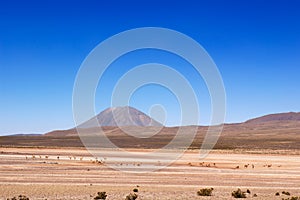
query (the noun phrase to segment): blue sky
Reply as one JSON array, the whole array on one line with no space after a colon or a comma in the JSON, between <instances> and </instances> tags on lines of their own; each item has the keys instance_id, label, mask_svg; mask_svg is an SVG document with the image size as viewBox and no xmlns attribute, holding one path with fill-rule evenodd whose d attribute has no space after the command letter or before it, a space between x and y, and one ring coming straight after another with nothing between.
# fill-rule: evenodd
<instances>
[{"instance_id":1,"label":"blue sky","mask_svg":"<svg viewBox=\"0 0 300 200\"><path fill-rule=\"evenodd\" d=\"M27 133L41 133L56 129L66 129L74 126L72 111L72 94L74 81L78 70L82 62L91 50L102 41L111 36L125 30L141 27L164 27L179 31L191 37L201 44L215 61L223 78L227 96L227 111L226 122L239 122L254 117L270 113L300 111L300 94L299 90L300 82L300 4L298 0L284 1L273 0L267 1L250 0L242 1L120 1L13 1L0 1L0 4L0 122L0 134ZM131 105L146 112L151 104L160 103L166 106L168 111L168 117L167 126L178 125L178 112L176 99L169 92L158 87L141 88L132 98ZM144 62L155 61L171 65L185 75L192 81L202 77L195 77L187 64L175 57L164 52L152 51L144 51L118 59L114 65L128 67L134 64L140 64ZM116 73L109 73L104 88L108 93L101 93L101 84L96 95L96 110L100 111L109 106L109 91L117 77ZM209 119L209 99L204 85L193 85L201 102L203 118L200 122L207 123Z\"/></svg>"}]
</instances>

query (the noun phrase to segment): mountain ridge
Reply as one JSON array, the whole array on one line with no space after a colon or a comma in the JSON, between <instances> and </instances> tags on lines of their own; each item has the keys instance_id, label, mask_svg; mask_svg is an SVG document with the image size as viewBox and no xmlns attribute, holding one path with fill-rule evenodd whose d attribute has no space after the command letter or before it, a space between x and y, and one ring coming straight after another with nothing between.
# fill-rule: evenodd
<instances>
[{"instance_id":1,"label":"mountain ridge","mask_svg":"<svg viewBox=\"0 0 300 200\"><path fill-rule=\"evenodd\" d=\"M285 113L270 114L255 118L246 121L241 123L228 123L224 124L224 128L244 129L248 129L250 130L258 128L262 126L269 129L275 126L280 127L290 126L293 127L298 127L300 123L300 112L289 112ZM106 113L112 114L113 110L118 110L119 107L115 108L110 108L106 109L100 113L96 117L99 122L101 126L103 131L108 132L117 132L120 128L114 123L110 122L110 120L105 119ZM69 135L77 135L76 126L74 128L66 130L56 130L46 133L46 135L57 135L55 136L62 135L60 136ZM152 126L139 126L136 124L120 124L124 126L126 125L128 129L136 129L140 131L146 130L140 128L147 128ZM91 131L93 131L93 126L86 121L85 126L81 126L77 127L77 128L87 128ZM209 126L194 125L201 129L202 128L206 128ZM134 111L146 115L140 111L134 108L128 107L129 108L134 109ZM168 128L178 128L181 126L175 126L173 127L165 127ZM126 110L126 107L120 107ZM189 127L188 125L184 127ZM115 113L116 115L119 113Z\"/></svg>"},{"instance_id":2,"label":"mountain ridge","mask_svg":"<svg viewBox=\"0 0 300 200\"><path fill-rule=\"evenodd\" d=\"M300 121L300 112L288 112L284 113L277 113L264 115L260 117L253 118L246 121L243 123L250 124L257 124L262 123L275 122L292 121Z\"/></svg>"}]
</instances>

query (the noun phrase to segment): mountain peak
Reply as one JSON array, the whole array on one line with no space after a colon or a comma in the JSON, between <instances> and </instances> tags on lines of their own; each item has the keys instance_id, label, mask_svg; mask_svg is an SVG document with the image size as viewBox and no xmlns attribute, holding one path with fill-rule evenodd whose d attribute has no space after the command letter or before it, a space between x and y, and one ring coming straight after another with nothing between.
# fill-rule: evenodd
<instances>
[{"instance_id":1,"label":"mountain peak","mask_svg":"<svg viewBox=\"0 0 300 200\"><path fill-rule=\"evenodd\" d=\"M140 111L135 108L128 106L125 106L121 107L111 107L104 110L97 115L96 118L100 126L139 126L143 127L150 126L163 126L162 124L151 118L151 117ZM91 127L89 120L89 121L88 121L81 125L81 127Z\"/></svg>"}]
</instances>

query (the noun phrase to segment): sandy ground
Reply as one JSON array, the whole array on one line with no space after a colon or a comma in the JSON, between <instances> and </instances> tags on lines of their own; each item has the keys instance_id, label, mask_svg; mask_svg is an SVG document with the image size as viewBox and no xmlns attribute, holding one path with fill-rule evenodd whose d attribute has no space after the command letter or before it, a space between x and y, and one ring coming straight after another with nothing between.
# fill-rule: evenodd
<instances>
[{"instance_id":1,"label":"sandy ground","mask_svg":"<svg viewBox=\"0 0 300 200\"><path fill-rule=\"evenodd\" d=\"M130 160L122 161L122 159L101 158L95 159L86 150L77 148L52 149L48 148L0 148L0 200L24 194L31 199L83 199L90 200L100 191L106 191L108 195L107 200L121 200L135 188L139 189L138 195L140 200L170 199L174 200L195 199L233 199L230 193L238 188L244 190L249 189L251 193L248 198L267 200L289 198L285 195L275 196L276 192L288 191L293 196L300 196L300 154L274 154L257 152L247 153L239 153L231 151L213 151L204 160L200 160L197 151L188 151L172 165L154 172L141 173L133 172L129 173L116 170L106 166L106 162L113 166L124 166L135 169L142 169L147 164ZM214 191L212 197L199 197L196 193L200 188L213 187ZM152 166L162 165L162 161L153 161ZM258 197L253 197L254 192Z\"/></svg>"}]
</instances>

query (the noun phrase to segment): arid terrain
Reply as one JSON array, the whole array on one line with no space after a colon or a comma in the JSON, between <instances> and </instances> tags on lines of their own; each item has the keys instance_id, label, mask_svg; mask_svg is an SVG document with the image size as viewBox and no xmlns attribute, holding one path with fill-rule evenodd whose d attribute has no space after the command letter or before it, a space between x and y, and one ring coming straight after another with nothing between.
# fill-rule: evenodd
<instances>
[{"instance_id":1,"label":"arid terrain","mask_svg":"<svg viewBox=\"0 0 300 200\"><path fill-rule=\"evenodd\" d=\"M229 149L233 150L238 149L247 149L258 150L262 149L281 150L292 150L296 149L300 150L300 121L290 122L291 121L277 122L276 121L259 124L250 124L246 123L236 124L226 124L214 149ZM40 136L32 135L34 136L28 135L6 136L0 137L0 146L5 147L30 147L34 146L43 147L84 147L75 129L55 131ZM103 127L106 136L115 144L119 147L124 148L153 149L161 148L169 143L177 133L179 127L163 127L157 134L152 137L146 138L139 138L131 136L125 133L119 127ZM192 149L199 149L206 134L207 128L208 127L200 126L192 144L189 148ZM144 134L151 131L152 127L135 127L126 127L127 129ZM181 148L181 144L178 144L177 148ZM93 128L87 131L93 132ZM188 129L191 127L181 127Z\"/></svg>"},{"instance_id":2,"label":"arid terrain","mask_svg":"<svg viewBox=\"0 0 300 200\"><path fill-rule=\"evenodd\" d=\"M31 199L49 200L62 199L80 199L90 200L95 198L98 192L106 192L108 200L122 200L136 188L139 200L157 200L212 199L234 199L230 193L239 188L243 191L251 191L245 195L249 198L262 200L287 199L293 196L300 196L300 123L298 119L299 113L279 115L272 115L237 124L226 124L217 144L207 157L200 159L199 152L207 127L198 127L198 131L192 144L184 154L170 165L164 168L165 160L155 156L145 161L137 161L135 157L124 157L115 149L105 148L97 149L103 157L92 156L84 147L75 129L55 131L42 135L21 135L0 137L0 199L12 198L22 194ZM179 127L163 127L157 134L150 138L138 138L125 134L119 127L103 127L105 134L112 142L126 151L138 153L148 153L160 148L169 143L176 134ZM131 126L126 129L146 134L158 127L137 127ZM197 191L203 188L214 188L212 196L206 197L198 196ZM172 153L176 153L182 146L178 142L177 149L168 149ZM158 169L152 172L142 172L149 168ZM130 172L118 171L120 167ZM89 128L87 132L92 132L96 129ZM182 127L188 129L192 127Z\"/></svg>"},{"instance_id":3,"label":"arid terrain","mask_svg":"<svg viewBox=\"0 0 300 200\"><path fill-rule=\"evenodd\" d=\"M110 160L104 158L97 162L85 149L77 148L1 148L0 161L0 189L1 199L5 199L22 194L32 199L92 199L100 191L106 191L108 195L107 199L124 199L134 188L138 188L138 199L232 199L231 192L239 188L245 191L249 189L251 193L248 198L263 199L276 199L289 198L285 195L275 196L276 192L288 191L293 195L300 195L300 151L268 152L254 152L223 150L213 150L205 160L200 159L196 150L190 150L181 158L171 165L156 172L140 173L127 173L109 168L104 164ZM197 191L201 188L214 187L213 196L209 197L203 197L197 196ZM133 162L125 165L143 168L143 163L137 164ZM115 162L114 165L121 165L123 162ZM152 163L156 166L160 163ZM253 197L254 193L258 197Z\"/></svg>"}]
</instances>

